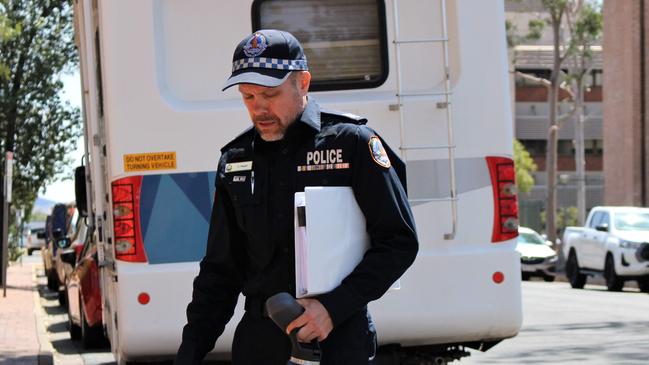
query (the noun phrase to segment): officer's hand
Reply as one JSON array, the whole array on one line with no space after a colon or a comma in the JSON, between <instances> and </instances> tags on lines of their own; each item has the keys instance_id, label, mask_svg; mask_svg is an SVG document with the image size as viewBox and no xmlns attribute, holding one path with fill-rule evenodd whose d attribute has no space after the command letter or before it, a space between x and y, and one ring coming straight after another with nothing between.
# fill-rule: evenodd
<instances>
[{"instance_id":1,"label":"officer's hand","mask_svg":"<svg viewBox=\"0 0 649 365\"><path fill-rule=\"evenodd\" d=\"M315 339L319 341L325 340L333 328L333 322L327 310L318 300L312 299L298 299L297 302L305 308L305 312L289 324L286 330L288 334L295 328L303 327L297 332L297 337L300 342L308 343Z\"/></svg>"}]
</instances>

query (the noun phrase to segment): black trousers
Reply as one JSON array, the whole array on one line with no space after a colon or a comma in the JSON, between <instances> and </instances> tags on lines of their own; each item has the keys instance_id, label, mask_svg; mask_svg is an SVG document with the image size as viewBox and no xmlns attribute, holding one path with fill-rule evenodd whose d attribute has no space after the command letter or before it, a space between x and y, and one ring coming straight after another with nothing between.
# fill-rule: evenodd
<instances>
[{"instance_id":1,"label":"black trousers","mask_svg":"<svg viewBox=\"0 0 649 365\"><path fill-rule=\"evenodd\" d=\"M291 343L289 337L272 322L270 318L251 315L246 311L234 334L232 349L232 365L286 365L290 357L291 351ZM367 365L374 356L376 351L376 332L372 321L367 310L358 312L335 328L320 345L322 356L321 365Z\"/></svg>"}]
</instances>

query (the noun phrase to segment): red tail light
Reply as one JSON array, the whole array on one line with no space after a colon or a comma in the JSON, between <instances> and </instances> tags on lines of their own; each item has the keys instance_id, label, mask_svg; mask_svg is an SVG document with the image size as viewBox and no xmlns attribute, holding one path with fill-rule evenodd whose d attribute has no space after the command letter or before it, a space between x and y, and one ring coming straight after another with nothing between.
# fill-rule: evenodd
<instances>
[{"instance_id":1,"label":"red tail light","mask_svg":"<svg viewBox=\"0 0 649 365\"><path fill-rule=\"evenodd\" d=\"M509 158L497 157L488 157L486 158L489 169L493 189L494 201L494 218L492 238L492 242L499 242L508 240L518 236L518 215L517 192L515 182L515 170L513 160Z\"/></svg>"},{"instance_id":2,"label":"red tail light","mask_svg":"<svg viewBox=\"0 0 649 365\"><path fill-rule=\"evenodd\" d=\"M131 262L147 262L142 239L140 220L140 196L142 176L134 176L117 180L112 183L113 221L114 243L116 258L119 260Z\"/></svg>"}]
</instances>

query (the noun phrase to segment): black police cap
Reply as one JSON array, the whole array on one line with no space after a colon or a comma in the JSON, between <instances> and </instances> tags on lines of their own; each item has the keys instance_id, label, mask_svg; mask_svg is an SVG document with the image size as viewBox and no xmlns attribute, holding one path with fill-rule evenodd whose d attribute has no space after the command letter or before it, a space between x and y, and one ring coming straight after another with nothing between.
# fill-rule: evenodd
<instances>
[{"instance_id":1,"label":"black police cap","mask_svg":"<svg viewBox=\"0 0 649 365\"><path fill-rule=\"evenodd\" d=\"M292 71L308 70L307 61L302 47L298 40L289 32L271 29L259 30L242 40L236 48L233 57L232 73L222 90L238 84L247 83L270 87L275 87L281 85Z\"/></svg>"}]
</instances>

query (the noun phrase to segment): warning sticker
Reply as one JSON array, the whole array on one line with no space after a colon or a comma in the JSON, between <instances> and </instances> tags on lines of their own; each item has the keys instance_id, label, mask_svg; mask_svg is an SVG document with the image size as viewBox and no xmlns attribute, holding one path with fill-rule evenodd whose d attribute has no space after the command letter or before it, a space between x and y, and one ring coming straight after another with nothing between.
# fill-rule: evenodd
<instances>
[{"instance_id":1,"label":"warning sticker","mask_svg":"<svg viewBox=\"0 0 649 365\"><path fill-rule=\"evenodd\" d=\"M123 156L124 164L124 171L127 172L176 169L176 152L155 152L157 153L128 154Z\"/></svg>"}]
</instances>

